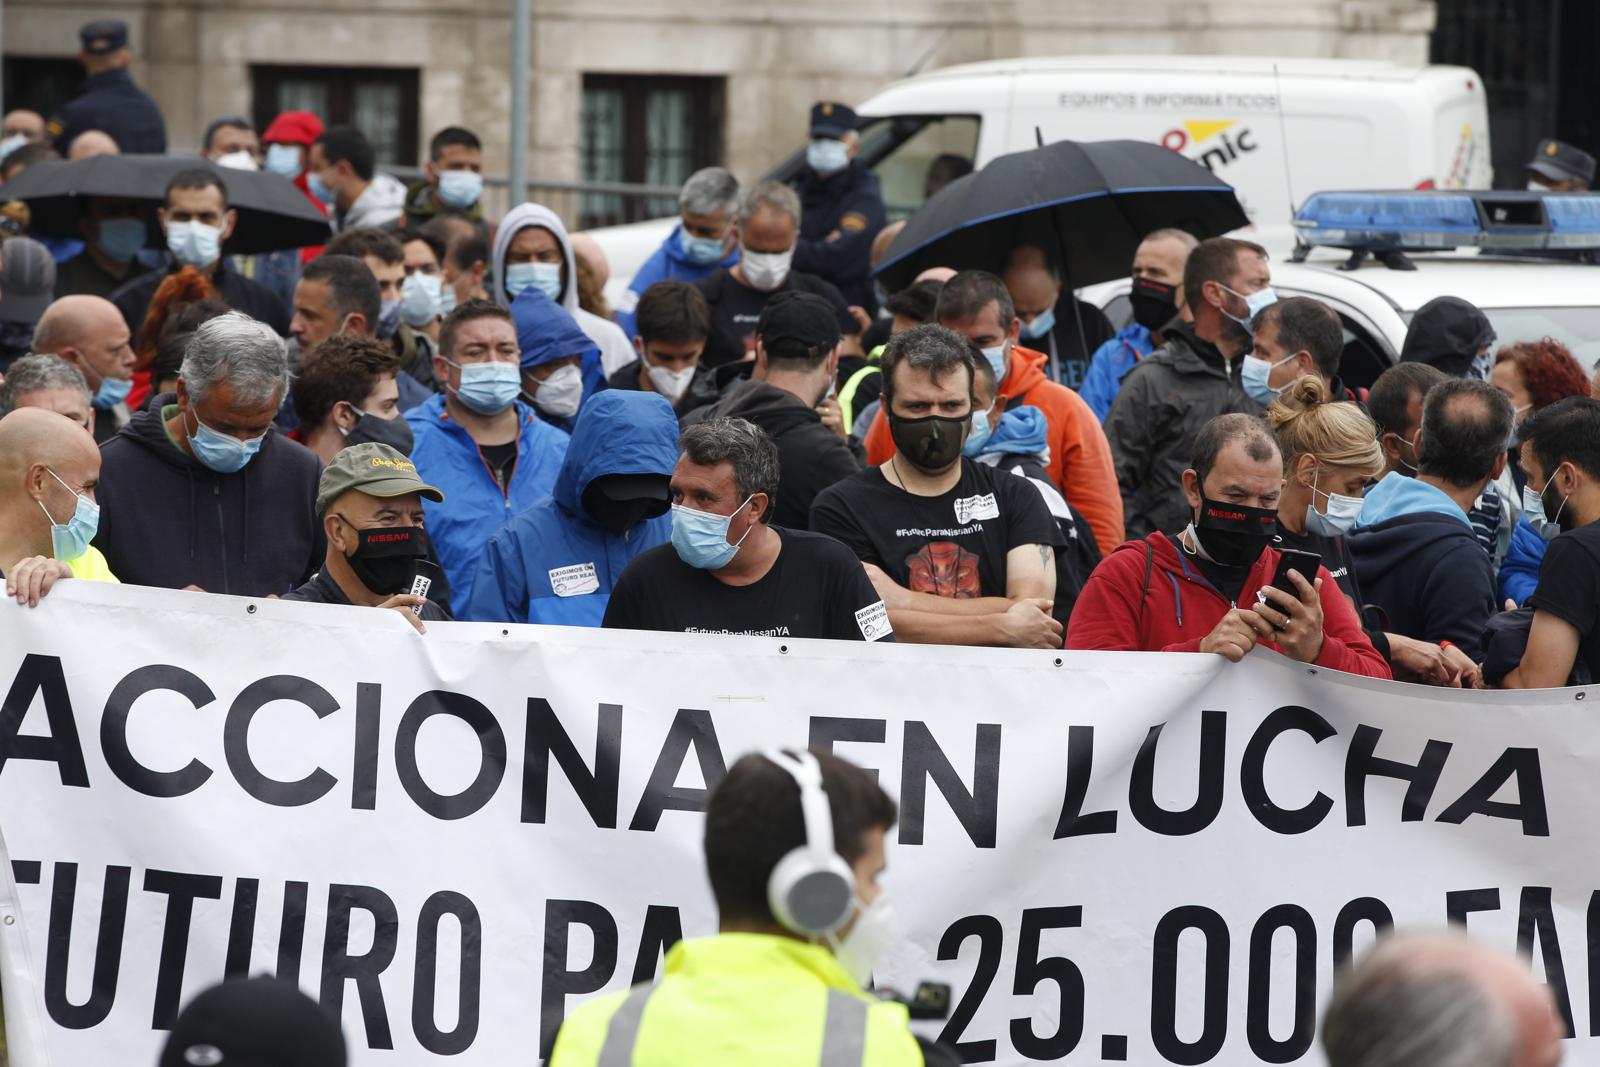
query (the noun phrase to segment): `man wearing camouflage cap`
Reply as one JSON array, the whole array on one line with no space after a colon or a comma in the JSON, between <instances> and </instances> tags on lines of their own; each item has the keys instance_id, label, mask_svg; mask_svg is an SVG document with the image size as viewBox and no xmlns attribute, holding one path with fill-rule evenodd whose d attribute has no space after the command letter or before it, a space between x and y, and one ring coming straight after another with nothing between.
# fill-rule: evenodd
<instances>
[{"instance_id":1,"label":"man wearing camouflage cap","mask_svg":"<svg viewBox=\"0 0 1600 1067\"><path fill-rule=\"evenodd\" d=\"M419 568L428 571L431 552L424 524L423 497L442 504L443 492L419 479L415 466L405 455L384 444L365 443L344 448L321 473L316 504L328 545L322 569L307 582L282 598L286 600L395 609L422 633L424 621L449 621L452 616L437 602L409 592Z\"/></svg>"}]
</instances>

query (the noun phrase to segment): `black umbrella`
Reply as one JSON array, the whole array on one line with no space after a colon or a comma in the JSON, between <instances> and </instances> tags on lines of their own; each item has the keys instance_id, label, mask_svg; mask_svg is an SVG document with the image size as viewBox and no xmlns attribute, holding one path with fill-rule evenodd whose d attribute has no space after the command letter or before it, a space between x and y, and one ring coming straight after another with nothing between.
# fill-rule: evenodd
<instances>
[{"instance_id":1,"label":"black umbrella","mask_svg":"<svg viewBox=\"0 0 1600 1067\"><path fill-rule=\"evenodd\" d=\"M920 271L934 266L999 271L1011 249L1024 245L1040 246L1063 270L1066 283L1073 288L1127 276L1138 244L1152 229L1178 227L1204 239L1245 226L1249 222L1231 187L1203 166L1157 144L1125 140L1081 143L1065 141L999 157L941 190L911 217L876 272L890 292L908 285Z\"/></svg>"},{"instance_id":2,"label":"black umbrella","mask_svg":"<svg viewBox=\"0 0 1600 1067\"><path fill-rule=\"evenodd\" d=\"M226 253L249 254L324 244L332 234L323 213L290 181L278 174L222 168L200 158L157 155L105 155L74 161L46 161L33 164L0 188L0 200L20 200L28 205L31 215L30 232L37 235L80 238L79 223L86 197L104 197L148 201L149 247L165 248L164 239L155 219L154 208L163 202L167 183L182 170L209 169L221 179L230 207L237 211L237 225L223 248Z\"/></svg>"}]
</instances>

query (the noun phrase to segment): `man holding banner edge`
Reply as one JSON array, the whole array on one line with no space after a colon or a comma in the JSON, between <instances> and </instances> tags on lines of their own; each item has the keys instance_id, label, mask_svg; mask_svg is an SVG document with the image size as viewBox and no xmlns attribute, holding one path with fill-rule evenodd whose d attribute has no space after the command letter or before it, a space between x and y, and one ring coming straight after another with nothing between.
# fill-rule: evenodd
<instances>
[{"instance_id":1,"label":"man holding banner edge","mask_svg":"<svg viewBox=\"0 0 1600 1067\"><path fill-rule=\"evenodd\" d=\"M1066 648L1134 651L1215 652L1236 663L1259 643L1299 661L1369 677L1392 678L1391 670L1363 632L1354 611L1323 566L1313 581L1290 570L1297 597L1271 585L1280 555L1269 543L1276 532L1276 509L1283 482L1281 453L1271 429L1257 416L1234 413L1211 418L1197 436L1192 465L1181 475L1192 521L1180 534L1152 533L1146 540L1125 542L1092 573L1074 609L1066 640Z\"/></svg>"}]
</instances>

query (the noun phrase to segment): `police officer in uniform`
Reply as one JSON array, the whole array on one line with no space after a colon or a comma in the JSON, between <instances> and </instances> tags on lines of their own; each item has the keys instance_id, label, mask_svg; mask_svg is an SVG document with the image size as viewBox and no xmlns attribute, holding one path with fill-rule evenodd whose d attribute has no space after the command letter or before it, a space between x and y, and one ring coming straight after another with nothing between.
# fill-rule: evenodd
<instances>
[{"instance_id":1,"label":"police officer in uniform","mask_svg":"<svg viewBox=\"0 0 1600 1067\"><path fill-rule=\"evenodd\" d=\"M895 805L867 772L825 751L769 751L740 758L710 794L703 843L709 877L719 914L719 934L677 942L666 955L662 980L582 1003L568 1016L555 1041L548 1067L752 1067L957 1067L955 1051L911 1033L906 1006L864 992L874 959L892 940L886 900L876 881L885 864L885 834L895 821Z\"/></svg>"},{"instance_id":2,"label":"police officer in uniform","mask_svg":"<svg viewBox=\"0 0 1600 1067\"><path fill-rule=\"evenodd\" d=\"M819 276L836 286L849 304L863 307L870 314L876 312L870 273L871 242L885 224L885 212L878 178L855 160L859 147L858 118L851 108L836 102L821 102L812 107L806 161L797 185L803 211L800 235L792 263L795 270Z\"/></svg>"},{"instance_id":3,"label":"police officer in uniform","mask_svg":"<svg viewBox=\"0 0 1600 1067\"><path fill-rule=\"evenodd\" d=\"M1596 158L1589 153L1561 141L1550 139L1540 142L1533 157L1526 166L1527 188L1533 191L1588 191L1592 186L1596 170Z\"/></svg>"},{"instance_id":4,"label":"police officer in uniform","mask_svg":"<svg viewBox=\"0 0 1600 1067\"><path fill-rule=\"evenodd\" d=\"M87 130L100 130L112 137L123 154L143 153L164 154L167 146L164 121L154 100L134 83L128 70L132 58L126 22L105 18L88 23L80 29L81 50L77 57L88 76L78 96L64 105L47 126L46 135L53 140L58 151L64 158L73 139Z\"/></svg>"}]
</instances>

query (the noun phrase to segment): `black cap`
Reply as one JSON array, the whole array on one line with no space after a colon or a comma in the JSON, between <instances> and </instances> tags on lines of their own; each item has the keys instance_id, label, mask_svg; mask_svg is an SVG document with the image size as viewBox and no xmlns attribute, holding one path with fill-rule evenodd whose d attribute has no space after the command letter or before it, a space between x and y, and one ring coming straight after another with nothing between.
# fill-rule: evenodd
<instances>
[{"instance_id":1,"label":"black cap","mask_svg":"<svg viewBox=\"0 0 1600 1067\"><path fill-rule=\"evenodd\" d=\"M859 118L852 109L842 103L825 101L814 104L810 114L810 138L822 137L842 139L846 133L856 130L859 125Z\"/></svg>"},{"instance_id":2,"label":"black cap","mask_svg":"<svg viewBox=\"0 0 1600 1067\"><path fill-rule=\"evenodd\" d=\"M159 1067L346 1067L346 1045L337 1019L299 990L294 983L270 977L228 980L199 993L178 1015L159 1059Z\"/></svg>"},{"instance_id":3,"label":"black cap","mask_svg":"<svg viewBox=\"0 0 1600 1067\"><path fill-rule=\"evenodd\" d=\"M86 24L79 31L80 40L83 51L92 55L102 55L126 47L128 43L128 27L126 22L116 19L99 19Z\"/></svg>"},{"instance_id":4,"label":"black cap","mask_svg":"<svg viewBox=\"0 0 1600 1067\"><path fill-rule=\"evenodd\" d=\"M591 488L613 501L646 500L670 501L670 475L647 473L632 474L611 474L598 476L589 484Z\"/></svg>"},{"instance_id":5,"label":"black cap","mask_svg":"<svg viewBox=\"0 0 1600 1067\"><path fill-rule=\"evenodd\" d=\"M838 315L832 304L817 294L789 290L776 293L767 303L760 316L755 333L770 357L818 359L824 357L839 344L841 337Z\"/></svg>"},{"instance_id":6,"label":"black cap","mask_svg":"<svg viewBox=\"0 0 1600 1067\"><path fill-rule=\"evenodd\" d=\"M1596 170L1596 158L1589 153L1560 141L1551 139L1540 142L1533 159L1527 165L1527 170L1538 174L1552 181L1580 180L1586 184L1593 184Z\"/></svg>"}]
</instances>

